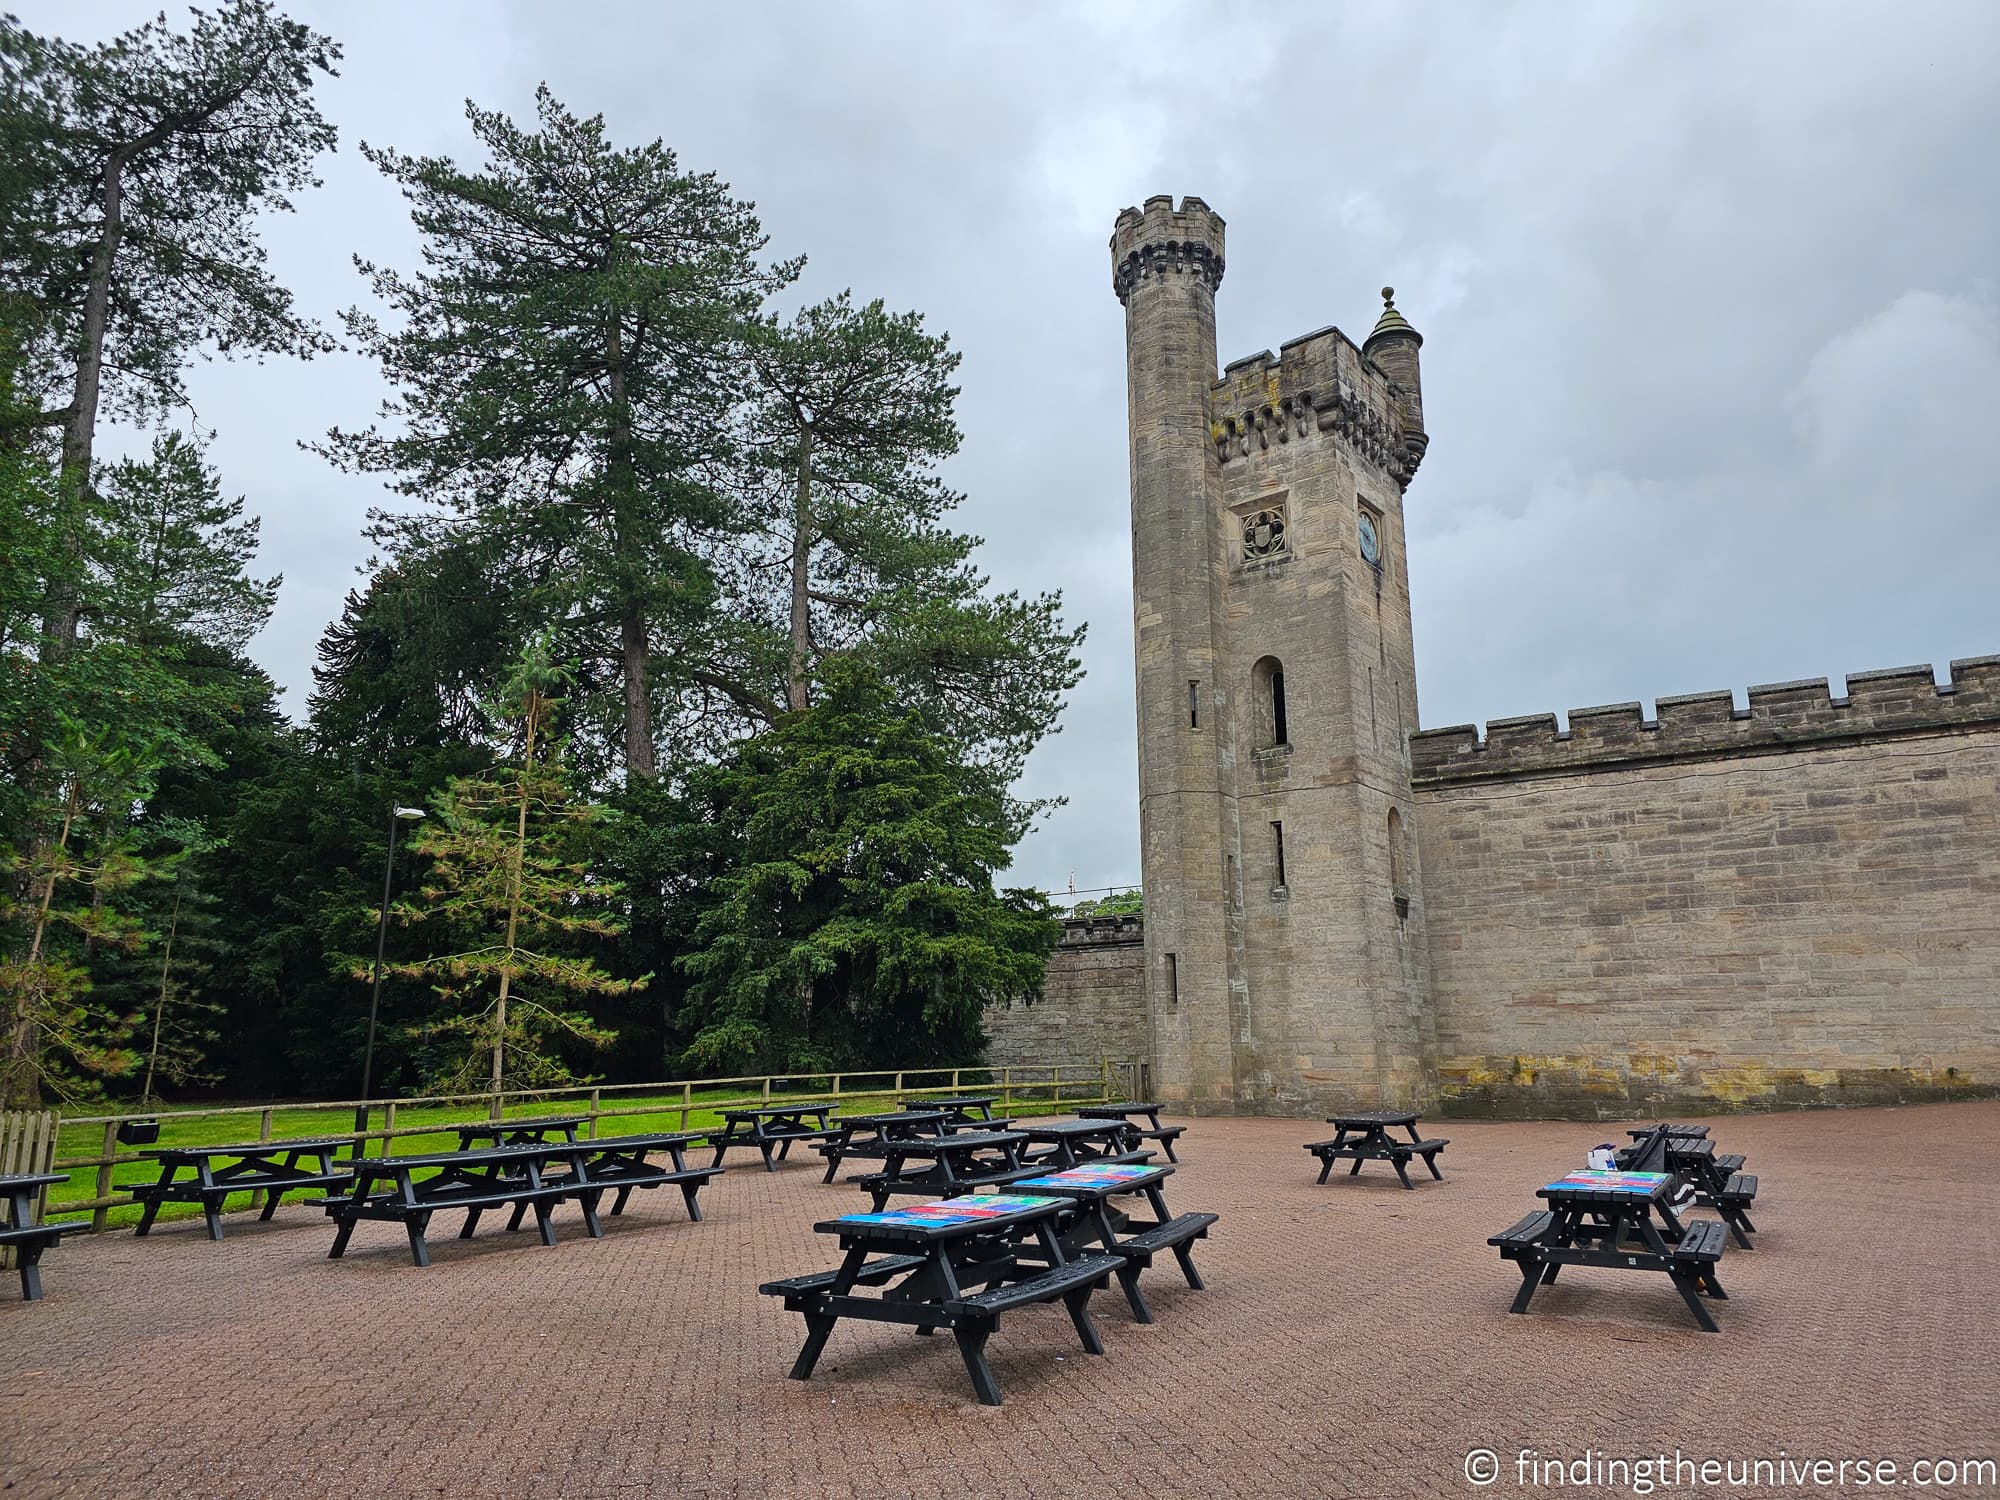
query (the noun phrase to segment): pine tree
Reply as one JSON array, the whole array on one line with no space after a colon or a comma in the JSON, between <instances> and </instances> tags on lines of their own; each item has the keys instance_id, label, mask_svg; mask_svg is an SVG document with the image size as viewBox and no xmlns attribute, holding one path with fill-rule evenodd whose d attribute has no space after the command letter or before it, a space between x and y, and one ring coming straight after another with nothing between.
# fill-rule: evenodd
<instances>
[{"instance_id":1,"label":"pine tree","mask_svg":"<svg viewBox=\"0 0 2000 1500\"><path fill-rule=\"evenodd\" d=\"M729 453L730 417L742 387L741 328L797 267L759 265L764 237L750 205L732 198L714 175L686 173L663 143L615 149L599 116L581 120L540 89L535 131L468 104L467 116L489 159L481 170L363 145L368 158L403 187L424 242L425 272L411 275L357 261L397 320L392 328L360 310L347 314L348 332L380 365L396 396L382 410L395 430L332 431L321 451L346 468L389 476L393 489L434 509L379 519L375 534L396 561L474 534L497 575L507 577L528 631L559 627L565 657L616 666L610 690L581 697L570 711L634 777L655 773L657 658L715 608L715 588L696 544L722 517L712 484Z\"/></svg>"},{"instance_id":2,"label":"pine tree","mask_svg":"<svg viewBox=\"0 0 2000 1500\"><path fill-rule=\"evenodd\" d=\"M491 1091L570 1080L570 1073L556 1047L564 1042L602 1048L612 1036L563 997L625 995L646 981L613 978L577 949L583 940L616 936L623 926L609 909L621 894L615 884L594 879L577 854L581 833L602 816L602 808L572 800L561 763L561 746L550 737L563 673L554 666L546 640L524 652L504 688L505 716L518 744L513 761L484 776L456 778L432 804L433 815L412 841L412 851L429 862L419 899L398 904L394 914L404 923L440 922L464 940L455 950L392 966L399 975L428 978L455 1011L430 1028L434 1034L463 1038L472 1045L459 1061L443 1070L441 1081L460 1085L484 1070Z\"/></svg>"}]
</instances>

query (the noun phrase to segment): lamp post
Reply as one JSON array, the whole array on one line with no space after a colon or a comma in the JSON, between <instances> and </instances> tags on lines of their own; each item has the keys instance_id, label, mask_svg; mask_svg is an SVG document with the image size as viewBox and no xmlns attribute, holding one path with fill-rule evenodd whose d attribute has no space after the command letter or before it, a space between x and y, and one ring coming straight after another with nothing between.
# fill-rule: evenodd
<instances>
[{"instance_id":1,"label":"lamp post","mask_svg":"<svg viewBox=\"0 0 2000 1500\"><path fill-rule=\"evenodd\" d=\"M377 1025L382 968L385 950L387 913L390 898L397 830L399 822L421 820L425 815L422 809L397 805L392 807L381 904L378 922L378 941L373 970L373 977L361 1093L356 1109L355 1130L357 1134L364 1134L368 1128L369 1094L372 1083L372 1061Z\"/></svg>"}]
</instances>

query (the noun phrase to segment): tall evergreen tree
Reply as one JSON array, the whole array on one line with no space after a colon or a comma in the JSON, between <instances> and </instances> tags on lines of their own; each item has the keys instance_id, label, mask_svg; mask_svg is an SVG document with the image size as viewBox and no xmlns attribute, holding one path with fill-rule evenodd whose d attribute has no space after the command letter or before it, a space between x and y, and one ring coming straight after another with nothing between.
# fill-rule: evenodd
<instances>
[{"instance_id":1,"label":"tall evergreen tree","mask_svg":"<svg viewBox=\"0 0 2000 1500\"><path fill-rule=\"evenodd\" d=\"M1027 890L996 891L992 882L1023 826L987 776L880 680L855 667L830 671L821 701L746 744L728 761L693 778L700 823L687 842L694 857L721 869L708 883L684 967L692 979L685 1008L693 1033L687 1056L697 1068L790 1070L975 1063L984 1044L982 1009L998 999L1038 994L1060 927L1043 897Z\"/></svg>"},{"instance_id":2,"label":"tall evergreen tree","mask_svg":"<svg viewBox=\"0 0 2000 1500\"><path fill-rule=\"evenodd\" d=\"M569 1081L560 1048L566 1043L602 1048L612 1037L566 996L622 995L645 982L611 977L588 955L568 951L579 939L614 937L623 926L607 909L620 896L616 885L593 878L580 857L580 834L603 810L572 799L551 732L562 677L542 640L522 654L503 690L503 720L516 742L512 759L486 776L455 778L433 803L433 815L412 840L412 850L430 866L419 899L398 904L395 915L404 923L438 922L463 939L445 952L395 965L395 973L430 980L452 1010L429 1029L469 1040L470 1049L441 1071L443 1083L462 1084L483 1070L489 1089Z\"/></svg>"},{"instance_id":3,"label":"tall evergreen tree","mask_svg":"<svg viewBox=\"0 0 2000 1500\"><path fill-rule=\"evenodd\" d=\"M340 50L330 39L275 12L265 0L232 0L214 13L196 11L186 32L170 31L163 17L96 47L39 37L0 15L0 146L12 195L0 215L0 300L24 322L22 387L39 399L17 420L60 430L62 487L77 500L94 480L95 432L102 411L143 419L186 402L180 373L196 351L310 354L331 347L329 338L293 310L290 294L269 275L253 223L261 211L290 209L290 195L315 184L310 164L336 137L311 100L316 74L331 74ZM50 601L48 653L59 656L78 635L80 601L60 586ZM63 544L80 553L83 539L72 534Z\"/></svg>"},{"instance_id":4,"label":"tall evergreen tree","mask_svg":"<svg viewBox=\"0 0 2000 1500\"><path fill-rule=\"evenodd\" d=\"M720 726L724 740L769 727L780 713L808 708L828 663L863 660L1010 784L1033 745L1053 729L1065 693L1079 680L1082 630L1062 627L1059 595L994 595L969 559L980 538L951 530L947 518L964 498L943 483L938 466L959 449L953 378L960 357L914 313L891 314L879 300L857 307L846 292L783 321L764 320L751 330L745 349L756 376L733 497L740 520L712 552L728 605L717 614L712 663L689 674L682 702L689 728Z\"/></svg>"},{"instance_id":5,"label":"tall evergreen tree","mask_svg":"<svg viewBox=\"0 0 2000 1500\"><path fill-rule=\"evenodd\" d=\"M601 735L630 775L651 776L658 766L655 692L664 654L714 607L715 592L698 541L721 516L712 481L728 449L731 411L741 389L740 328L797 267L758 263L765 240L751 207L710 174L688 174L661 142L620 150L608 141L601 116L581 120L540 89L535 131L468 104L468 118L489 159L482 169L363 145L367 157L402 186L425 244L426 270L412 275L357 261L397 320L392 327L359 310L347 314L348 331L378 363L396 395L382 410L392 430L332 431L322 451L347 468L390 476L393 489L434 509L380 517L376 534L398 559L453 533L475 532L533 628L559 628L563 657L616 667L616 695L574 705L584 727Z\"/></svg>"}]
</instances>

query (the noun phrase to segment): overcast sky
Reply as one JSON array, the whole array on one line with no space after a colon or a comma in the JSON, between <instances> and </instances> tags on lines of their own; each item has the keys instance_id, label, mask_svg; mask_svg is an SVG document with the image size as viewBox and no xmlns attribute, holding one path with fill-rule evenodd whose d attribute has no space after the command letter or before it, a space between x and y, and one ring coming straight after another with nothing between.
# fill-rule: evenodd
<instances>
[{"instance_id":1,"label":"overcast sky","mask_svg":"<svg viewBox=\"0 0 2000 1500\"><path fill-rule=\"evenodd\" d=\"M399 194L358 157L356 140L472 157L464 99L530 119L539 81L627 144L658 137L756 202L776 254L806 253L805 297L843 289L921 311L962 350L964 447L951 472L997 585L1057 589L1089 630L1086 680L1030 769L1028 792L1070 799L1018 852L1016 877L1049 888L1135 882L1138 872L1122 323L1105 246L1116 211L1153 193L1199 194L1228 221L1228 272L1217 304L1224 362L1332 322L1365 337L1385 281L1422 334L1429 456L1406 498L1424 726L1817 675L2000 652L2000 86L2000 4L1942 3L1391 5L1020 4L433 4L289 5L345 45L343 72L320 96L343 138L318 191L266 229L274 270L322 320L366 295L350 255L411 267L416 246ZM226 486L264 519L264 567L286 577L275 618L254 649L302 714L316 639L356 579L374 481L339 476L295 446L334 423L364 423L382 394L371 368L351 354L303 364L203 367L190 380ZM5 0L31 29L87 41L144 19L158 2Z\"/></svg>"}]
</instances>

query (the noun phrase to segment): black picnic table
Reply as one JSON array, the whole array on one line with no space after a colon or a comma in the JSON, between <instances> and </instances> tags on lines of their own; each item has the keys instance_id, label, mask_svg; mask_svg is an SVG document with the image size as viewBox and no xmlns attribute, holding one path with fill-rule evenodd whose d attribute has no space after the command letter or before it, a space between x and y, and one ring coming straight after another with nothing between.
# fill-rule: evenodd
<instances>
[{"instance_id":1,"label":"black picnic table","mask_svg":"<svg viewBox=\"0 0 2000 1500\"><path fill-rule=\"evenodd\" d=\"M673 1185L681 1189L691 1221L702 1219L695 1192L722 1168L686 1166L685 1153L690 1144L707 1139L704 1132L692 1132L521 1144L421 1155L362 1158L355 1162L350 1192L322 1200L326 1212L338 1227L329 1258L343 1257L356 1224L363 1220L400 1222L406 1231L414 1263L422 1267L431 1264L425 1236L432 1215L461 1208L466 1215L458 1238L470 1238L486 1209L511 1208L508 1229L518 1229L528 1211L534 1211L541 1243L554 1246L553 1210L564 1200L578 1201L590 1237L603 1237L597 1205L606 1193L617 1194L611 1214L621 1214L633 1189ZM649 1153L666 1150L672 1166L650 1162Z\"/></svg>"},{"instance_id":2,"label":"black picnic table","mask_svg":"<svg viewBox=\"0 0 2000 1500\"><path fill-rule=\"evenodd\" d=\"M589 1113L563 1116L529 1116L510 1119L465 1122L448 1128L457 1132L460 1150L472 1150L487 1142L496 1145L537 1144L546 1142L552 1132L560 1134L564 1140L575 1141L579 1128L589 1123L593 1117Z\"/></svg>"},{"instance_id":3,"label":"black picnic table","mask_svg":"<svg viewBox=\"0 0 2000 1500\"><path fill-rule=\"evenodd\" d=\"M910 1136L879 1141L873 1149L882 1157L882 1170L853 1180L871 1196L873 1210L880 1212L891 1195L916 1195L947 1198L972 1192L977 1188L1001 1186L1040 1169L1023 1160L1028 1140L1020 1132L1010 1131L964 1131L942 1136Z\"/></svg>"},{"instance_id":4,"label":"black picnic table","mask_svg":"<svg viewBox=\"0 0 2000 1500\"><path fill-rule=\"evenodd\" d=\"M719 1167L728 1148L750 1145L760 1150L766 1172L775 1171L775 1161L785 1160L795 1140L821 1141L836 1133L828 1121L836 1106L829 1104L789 1104L719 1110L725 1128L707 1135L715 1151L715 1165ZM773 1147L778 1151L774 1162Z\"/></svg>"},{"instance_id":5,"label":"black picnic table","mask_svg":"<svg viewBox=\"0 0 2000 1500\"><path fill-rule=\"evenodd\" d=\"M944 1113L951 1128L979 1128L993 1119L991 1106L999 1100L999 1095L962 1095L958 1096L925 1096L899 1100L899 1108L903 1110L937 1110Z\"/></svg>"},{"instance_id":6,"label":"black picnic table","mask_svg":"<svg viewBox=\"0 0 2000 1500\"><path fill-rule=\"evenodd\" d=\"M831 1184L845 1156L881 1157L882 1142L927 1135L936 1136L946 1133L950 1122L944 1112L933 1109L903 1109L896 1111L865 1115L840 1115L832 1121L832 1134L815 1148L826 1158L827 1166L823 1181Z\"/></svg>"},{"instance_id":7,"label":"black picnic table","mask_svg":"<svg viewBox=\"0 0 2000 1500\"><path fill-rule=\"evenodd\" d=\"M42 1299L39 1262L44 1251L57 1245L65 1227L38 1220L36 1206L47 1187L69 1181L68 1173L36 1173L0 1176L0 1202L6 1206L7 1218L0 1226L0 1246L13 1249L24 1302Z\"/></svg>"},{"instance_id":8,"label":"black picnic table","mask_svg":"<svg viewBox=\"0 0 2000 1500\"><path fill-rule=\"evenodd\" d=\"M1119 1270L1121 1260L1101 1253L1072 1258L1061 1244L1056 1228L1071 1204L1060 1196L998 1194L950 1199L882 1212L852 1214L814 1224L815 1232L838 1236L843 1258L838 1269L764 1283L759 1292L784 1298L784 1308L804 1315L808 1336L789 1374L794 1380L809 1378L840 1317L910 1324L920 1334L950 1328L981 1404L1001 1405L999 1387L983 1351L1002 1313L1036 1303L1063 1301L1085 1352L1100 1355L1104 1349L1087 1310L1089 1295ZM1016 1254L1025 1240L1039 1252L1031 1262ZM883 1287L880 1296L855 1296L860 1287Z\"/></svg>"},{"instance_id":9,"label":"black picnic table","mask_svg":"<svg viewBox=\"0 0 2000 1500\"><path fill-rule=\"evenodd\" d=\"M1739 1247L1747 1250L1755 1248L1750 1236L1757 1230L1747 1211L1758 1194L1758 1176L1741 1171L1746 1159L1740 1154L1718 1155L1715 1141L1706 1137L1705 1127L1663 1127L1664 1165L1668 1171L1686 1180L1695 1192L1694 1206L1713 1209L1729 1228ZM1630 1170L1640 1165L1639 1157L1648 1149L1644 1142L1655 1134L1651 1130L1631 1132L1642 1143L1619 1150L1615 1156L1620 1166Z\"/></svg>"},{"instance_id":10,"label":"black picnic table","mask_svg":"<svg viewBox=\"0 0 2000 1500\"><path fill-rule=\"evenodd\" d=\"M1322 1161L1318 1183L1325 1183L1336 1160L1351 1160L1350 1176L1358 1175L1363 1164L1370 1160L1390 1161L1405 1189L1414 1189L1406 1168L1411 1156L1420 1156L1434 1179L1442 1180L1434 1158L1450 1142L1444 1138L1424 1138L1417 1129L1417 1112L1377 1111L1327 1117L1327 1122L1336 1125L1337 1136L1330 1140L1306 1144L1304 1148ZM1407 1130L1408 1140L1402 1140L1391 1133L1397 1129Z\"/></svg>"},{"instance_id":11,"label":"black picnic table","mask_svg":"<svg viewBox=\"0 0 2000 1500\"><path fill-rule=\"evenodd\" d=\"M1138 1286L1139 1275L1161 1251L1172 1252L1190 1289L1203 1290L1204 1284L1192 1260L1191 1241L1205 1237L1219 1216L1211 1212L1172 1214L1166 1204L1161 1183L1176 1169L1166 1164L1112 1162L1099 1160L1019 1180L1009 1188L1011 1192L1069 1198L1078 1212L1059 1230L1058 1239L1071 1258L1097 1250L1119 1257L1121 1265L1117 1275L1136 1322L1151 1323L1154 1318ZM1119 1196L1143 1195L1155 1216L1151 1221L1134 1220L1113 1200Z\"/></svg>"},{"instance_id":12,"label":"black picnic table","mask_svg":"<svg viewBox=\"0 0 2000 1500\"><path fill-rule=\"evenodd\" d=\"M1720 1222L1680 1222L1669 1201L1680 1179L1671 1172L1576 1171L1536 1191L1549 1205L1487 1240L1520 1270L1523 1282L1509 1311L1524 1314L1537 1287L1554 1283L1562 1266L1573 1265L1665 1272L1704 1332L1719 1331L1702 1298L1727 1300L1715 1270L1726 1245L1726 1230Z\"/></svg>"},{"instance_id":13,"label":"black picnic table","mask_svg":"<svg viewBox=\"0 0 2000 1500\"><path fill-rule=\"evenodd\" d=\"M200 1202L211 1242L224 1239L220 1211L230 1193L261 1192L267 1194L259 1221L271 1220L285 1191L342 1186L349 1180L348 1164L333 1162L334 1154L355 1144L352 1136L250 1142L214 1146L154 1148L142 1153L161 1164L158 1181L130 1187L134 1200L145 1206L135 1234L147 1236L162 1205L169 1201ZM233 1159L232 1165L215 1165L222 1159Z\"/></svg>"},{"instance_id":14,"label":"black picnic table","mask_svg":"<svg viewBox=\"0 0 2000 1500\"><path fill-rule=\"evenodd\" d=\"M1030 1146L1042 1148L1038 1154L1024 1158L1031 1164L1046 1169L1068 1167L1092 1160L1130 1162L1150 1158L1151 1152L1139 1149L1137 1127L1122 1119L1069 1119L1033 1123L1011 1122L1008 1129L1024 1138Z\"/></svg>"},{"instance_id":15,"label":"black picnic table","mask_svg":"<svg viewBox=\"0 0 2000 1500\"><path fill-rule=\"evenodd\" d=\"M1118 1119L1130 1122L1135 1117L1145 1117L1146 1127L1134 1127L1139 1138L1160 1141L1169 1162L1179 1162L1173 1143L1188 1128L1184 1125L1164 1126L1160 1122L1161 1103L1148 1101L1122 1101L1081 1107L1074 1110L1078 1117L1088 1119Z\"/></svg>"}]
</instances>

